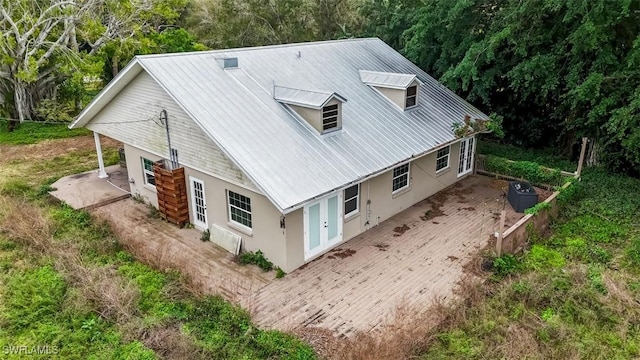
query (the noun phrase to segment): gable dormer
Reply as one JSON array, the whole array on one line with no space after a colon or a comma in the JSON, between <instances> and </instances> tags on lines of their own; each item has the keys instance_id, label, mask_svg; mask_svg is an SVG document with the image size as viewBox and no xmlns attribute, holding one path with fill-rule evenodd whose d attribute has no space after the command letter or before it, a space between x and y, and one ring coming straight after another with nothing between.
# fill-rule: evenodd
<instances>
[{"instance_id":1,"label":"gable dormer","mask_svg":"<svg viewBox=\"0 0 640 360\"><path fill-rule=\"evenodd\" d=\"M314 91L284 87L280 86L274 86L273 91L273 96L275 100L285 105L317 131L322 134L338 130L342 128L342 104L348 101L344 97L334 92L320 91Z\"/></svg>"},{"instance_id":2,"label":"gable dormer","mask_svg":"<svg viewBox=\"0 0 640 360\"><path fill-rule=\"evenodd\" d=\"M419 88L422 84L415 74L410 74L392 73L361 70L359 72L361 81L365 84L371 87L386 97L390 101L403 110L408 110L417 106L419 102Z\"/></svg>"}]
</instances>

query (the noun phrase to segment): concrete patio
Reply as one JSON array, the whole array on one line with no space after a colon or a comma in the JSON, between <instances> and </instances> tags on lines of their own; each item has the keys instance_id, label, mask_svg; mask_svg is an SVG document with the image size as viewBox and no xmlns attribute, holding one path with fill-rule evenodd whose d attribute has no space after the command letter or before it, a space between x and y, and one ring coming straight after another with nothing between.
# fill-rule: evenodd
<instances>
[{"instance_id":1,"label":"concrete patio","mask_svg":"<svg viewBox=\"0 0 640 360\"><path fill-rule=\"evenodd\" d=\"M102 206L129 197L129 186L127 173L127 169L116 165L106 167L107 178L99 178L97 170L88 171L83 173L62 177L51 185L55 190L49 192L52 196L75 209L83 209L87 210Z\"/></svg>"},{"instance_id":2,"label":"concrete patio","mask_svg":"<svg viewBox=\"0 0 640 360\"><path fill-rule=\"evenodd\" d=\"M289 330L302 327L321 327L333 331L335 335L349 335L358 331L372 331L381 325L399 304L427 308L436 297L450 299L456 284L463 276L463 268L476 253L487 245L499 225L499 216L502 209L507 211L506 228L523 216L514 212L503 196L506 182L486 177L473 175L463 180L454 186L410 208L327 253L322 257L267 285L249 298L244 299L243 305L252 311L253 318L260 326Z\"/></svg>"}]
</instances>

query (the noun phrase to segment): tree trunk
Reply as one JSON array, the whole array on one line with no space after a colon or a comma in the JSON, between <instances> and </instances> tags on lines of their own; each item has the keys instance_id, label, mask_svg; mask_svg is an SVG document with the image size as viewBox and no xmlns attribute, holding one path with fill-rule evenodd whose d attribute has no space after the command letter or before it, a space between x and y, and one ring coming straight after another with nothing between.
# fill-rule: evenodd
<instances>
[{"instance_id":1,"label":"tree trunk","mask_svg":"<svg viewBox=\"0 0 640 360\"><path fill-rule=\"evenodd\" d=\"M28 116L28 109L27 88L26 90L27 85L20 81L14 83L14 116L21 124Z\"/></svg>"}]
</instances>

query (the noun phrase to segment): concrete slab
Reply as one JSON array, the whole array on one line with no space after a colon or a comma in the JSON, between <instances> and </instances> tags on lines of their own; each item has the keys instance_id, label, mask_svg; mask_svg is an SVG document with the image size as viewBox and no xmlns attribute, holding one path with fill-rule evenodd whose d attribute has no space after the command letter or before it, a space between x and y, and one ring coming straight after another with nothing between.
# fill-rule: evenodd
<instances>
[{"instance_id":1,"label":"concrete slab","mask_svg":"<svg viewBox=\"0 0 640 360\"><path fill-rule=\"evenodd\" d=\"M49 193L57 199L66 203L74 209L91 209L106 205L130 196L127 170L117 165L106 167L106 171L109 177L104 179L98 178L98 171L94 170L61 178L51 185L55 189Z\"/></svg>"}]
</instances>

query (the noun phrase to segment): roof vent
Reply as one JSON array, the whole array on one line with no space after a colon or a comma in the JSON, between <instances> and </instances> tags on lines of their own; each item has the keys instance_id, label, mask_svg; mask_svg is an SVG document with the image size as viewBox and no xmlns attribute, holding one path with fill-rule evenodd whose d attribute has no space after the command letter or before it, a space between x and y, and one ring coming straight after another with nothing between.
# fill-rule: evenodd
<instances>
[{"instance_id":1,"label":"roof vent","mask_svg":"<svg viewBox=\"0 0 640 360\"><path fill-rule=\"evenodd\" d=\"M219 66L223 69L238 68L238 58L236 57L219 57L221 58L216 58L216 62L217 61Z\"/></svg>"}]
</instances>

